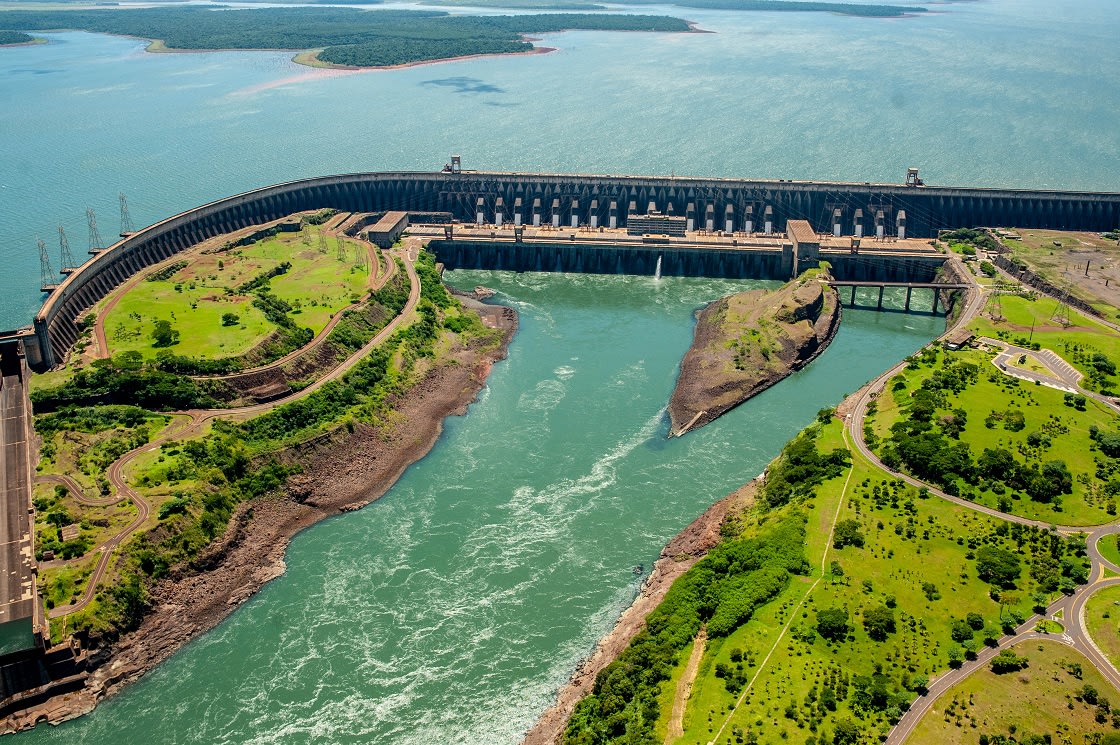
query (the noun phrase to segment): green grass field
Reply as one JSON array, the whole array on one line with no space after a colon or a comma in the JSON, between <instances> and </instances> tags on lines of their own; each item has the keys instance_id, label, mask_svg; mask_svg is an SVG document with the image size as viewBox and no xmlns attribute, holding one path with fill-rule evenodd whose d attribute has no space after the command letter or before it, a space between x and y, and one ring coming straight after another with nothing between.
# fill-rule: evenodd
<instances>
[{"instance_id":1,"label":"green grass field","mask_svg":"<svg viewBox=\"0 0 1120 745\"><path fill-rule=\"evenodd\" d=\"M1118 535L1107 535L1102 537L1097 543L1097 547L1103 557L1114 564L1115 566L1120 567L1120 546L1118 546Z\"/></svg>"},{"instance_id":2,"label":"green grass field","mask_svg":"<svg viewBox=\"0 0 1120 745\"><path fill-rule=\"evenodd\" d=\"M270 280L271 292L294 307L291 316L296 323L317 333L328 323L333 314L350 304L369 287L369 275L354 265L355 250L365 253L365 244L345 238L346 262L336 259L336 238L328 238L328 252L319 253L318 226L309 226L297 233L285 233L225 252L190 256L190 263L165 280L142 281L127 291L105 317L105 331L111 354L126 351L138 351L149 359L157 353L152 334L156 320L168 320L179 333L179 343L167 348L179 356L209 359L245 354L276 328L252 302L253 294L230 294L226 292L285 262L291 262L291 270ZM239 323L228 326L222 324L225 313L237 314Z\"/></svg>"},{"instance_id":3,"label":"green grass field","mask_svg":"<svg viewBox=\"0 0 1120 745\"><path fill-rule=\"evenodd\" d=\"M803 508L808 518L807 556L814 569L809 577L795 578L788 588L725 639L710 640L685 713L685 736L676 742L702 745L711 741L738 698L716 674L717 664L743 668L752 688L716 742L801 743L812 737L828 743L839 719L854 719L869 737L887 732L895 715L888 707L859 717L851 699L838 696L834 711L820 704L824 689L841 679L853 687L857 678L885 674L889 691L908 700L915 695L904 689L949 667L949 649L962 646L951 639L953 623L971 613L980 615L988 628L998 627L1001 616L1030 615L1035 584L1025 564L1015 590L1005 592L1002 605L990 597L992 587L978 578L973 555L975 547L986 543L1015 547L1002 522L934 498L921 498L915 490L900 485L858 458L851 473L826 482ZM827 641L815 631L817 610L845 607L850 614L848 638L838 642ZM877 605L893 606L897 629L882 642L870 638L862 623L863 612ZM856 520L866 545L832 548L827 539L840 502L839 520ZM841 446L838 423L827 426L818 441L821 451ZM658 732L663 732L670 710L662 704ZM688 659L682 654L674 671L674 682ZM844 576L831 575L832 561L838 561ZM973 644L980 646L985 632L976 630ZM773 648L774 654L759 673L759 665ZM788 632L780 633L792 616ZM827 569L821 576L822 555Z\"/></svg>"},{"instance_id":4,"label":"green grass field","mask_svg":"<svg viewBox=\"0 0 1120 745\"><path fill-rule=\"evenodd\" d=\"M986 353L971 350L958 352L939 352L936 366L923 364L916 370L905 370L889 382L878 399L877 412L872 419L874 433L881 438L888 436L891 426L902 417L901 407L915 390L939 368L941 359L968 361L981 367L978 380L960 392L952 395L950 405L968 412L967 423L960 434L960 441L970 445L974 460L987 448L1003 448L1015 453L1018 459L1044 462L1056 459L1065 461L1074 477L1073 494L1062 496L1059 511L1053 503L1034 502L1028 496L1009 493L1010 513L1061 524L1082 525L1102 524L1116 518L1107 511L1112 498L1104 495L1102 482L1097 478L1094 458L1100 456L1089 437L1089 426L1094 425L1107 432L1116 429L1120 421L1107 407L1089 398L1084 412L1065 405L1064 392L1044 386L1029 384L1003 374L992 365ZM990 429L985 420L992 411L999 413L1013 411L1022 413L1025 426L1019 431L1011 431L998 423ZM971 499L990 507L999 508L999 496L982 483ZM1034 432L1046 433L1049 446L1030 448L1027 439ZM899 381L906 383L904 388L892 390Z\"/></svg>"},{"instance_id":5,"label":"green grass field","mask_svg":"<svg viewBox=\"0 0 1120 745\"><path fill-rule=\"evenodd\" d=\"M987 665L941 696L905 742L911 745L934 743L941 745L975 745L981 735L1015 736L1017 742L1023 742L1028 735L1050 735L1053 743L1081 743L1098 742L1092 735L1116 732L1112 717L1106 714L1104 723L1097 721L1098 706L1088 702L1081 696L1086 685L1091 686L1101 697L1116 701L1120 693L1107 682L1081 654L1058 642L1034 641L1019 644L1012 648L1015 653L1028 658L1029 666L1018 672L994 674Z\"/></svg>"},{"instance_id":6,"label":"green grass field","mask_svg":"<svg viewBox=\"0 0 1120 745\"><path fill-rule=\"evenodd\" d=\"M1088 374L1092 368L1086 361L1079 360L1074 352L1078 348L1088 353L1099 352L1120 363L1120 334L1073 310L1069 310L1070 325L1066 327L1053 318L1060 303L1052 298L1041 296L1034 300L1012 295L1003 295L1001 299L1003 321L990 318L990 306L968 325L970 329L980 334L1003 339L1009 342L1022 345L1029 341L1037 342L1043 349L1051 349L1084 374Z\"/></svg>"},{"instance_id":7,"label":"green grass field","mask_svg":"<svg viewBox=\"0 0 1120 745\"><path fill-rule=\"evenodd\" d=\"M1085 622L1091 638L1114 666L1120 666L1120 587L1106 587L1095 592L1090 598L1085 609Z\"/></svg>"}]
</instances>

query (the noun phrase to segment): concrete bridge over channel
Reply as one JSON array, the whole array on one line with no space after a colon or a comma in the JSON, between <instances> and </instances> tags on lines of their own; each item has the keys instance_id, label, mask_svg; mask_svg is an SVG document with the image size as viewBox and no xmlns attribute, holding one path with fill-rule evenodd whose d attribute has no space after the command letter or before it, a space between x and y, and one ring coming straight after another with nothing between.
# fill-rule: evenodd
<instances>
[{"instance_id":1,"label":"concrete bridge over channel","mask_svg":"<svg viewBox=\"0 0 1120 745\"><path fill-rule=\"evenodd\" d=\"M14 333L31 367L45 369L59 364L80 336L79 316L130 276L205 239L302 211L326 208L365 213L408 212L414 223L457 223L506 229L520 227L556 230L556 240L517 246L517 240L433 240L433 249L448 266L638 273L653 273L660 257L663 273L784 279L804 252L782 240L790 221L804 221L808 231L821 237L820 256L830 261L837 279L930 282L944 256L889 250L831 251L824 238L890 241L934 237L940 229L986 225L1107 231L1120 225L1120 194L926 186L922 185L598 175L521 174L461 170L457 162L443 171L365 173L312 178L264 187L188 210L124 237L69 273L47 297L31 328ZM630 219L652 214L679 217L696 241L658 245L615 237L605 246L593 239L599 230L624 232Z\"/></svg>"}]
</instances>

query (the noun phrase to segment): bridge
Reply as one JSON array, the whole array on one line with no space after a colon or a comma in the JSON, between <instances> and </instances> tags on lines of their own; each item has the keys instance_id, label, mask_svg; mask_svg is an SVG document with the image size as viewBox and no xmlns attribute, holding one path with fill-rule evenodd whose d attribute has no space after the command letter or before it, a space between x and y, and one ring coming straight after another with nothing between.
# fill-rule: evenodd
<instances>
[{"instance_id":1,"label":"bridge","mask_svg":"<svg viewBox=\"0 0 1120 745\"><path fill-rule=\"evenodd\" d=\"M884 310L884 293L887 288L906 288L906 294L904 312L909 312L911 308L912 295L913 289L926 289L932 291L932 313L937 314L941 291L968 290L973 286L967 283L905 282L841 280L831 280L827 283L835 288L851 288L849 306L856 307L856 292L858 288L867 287L878 288L877 310Z\"/></svg>"},{"instance_id":2,"label":"bridge","mask_svg":"<svg viewBox=\"0 0 1120 745\"><path fill-rule=\"evenodd\" d=\"M559 258L561 270L653 272L658 257L675 272L782 278L801 252L775 245L769 254L760 245L753 254L733 250L733 242L782 237L791 221L804 221L815 235L886 242L934 237L940 229L985 225L1106 231L1120 225L1120 193L938 187L910 184L837 183L808 181L505 173L461 170L457 166L438 173L408 172L363 173L312 178L269 186L202 205L130 234L77 267L48 295L29 332L18 333L31 367L44 370L61 363L82 332L77 319L128 277L203 240L302 211L328 207L355 213L408 212L411 222L455 222L499 229L527 228L586 231L580 238L538 243L530 252L480 240L433 240L441 259L466 265L506 261L512 266L554 271ZM862 245L858 251L839 249L828 257L837 278L894 281L929 280L942 258L894 254L887 248L872 256ZM724 239L728 245L662 246L660 255L647 243L622 245L599 252L584 238L600 229L624 231L629 220L656 214L678 218L687 232ZM822 257L831 251L823 239L819 248Z\"/></svg>"}]
</instances>

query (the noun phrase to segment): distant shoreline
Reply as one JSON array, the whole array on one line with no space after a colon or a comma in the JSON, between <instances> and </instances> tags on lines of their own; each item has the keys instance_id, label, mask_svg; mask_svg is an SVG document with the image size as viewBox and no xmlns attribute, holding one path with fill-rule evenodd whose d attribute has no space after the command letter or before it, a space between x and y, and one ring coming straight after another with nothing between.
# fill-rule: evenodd
<instances>
[{"instance_id":1,"label":"distant shoreline","mask_svg":"<svg viewBox=\"0 0 1120 745\"><path fill-rule=\"evenodd\" d=\"M532 49L521 52L497 53L483 53L417 61L381 66L365 66L341 65L320 60L317 56L323 49L311 50L298 53L291 59L295 63L318 69L357 71L395 70L442 63L494 57L528 56L560 51L555 47L533 47Z\"/></svg>"},{"instance_id":2,"label":"distant shoreline","mask_svg":"<svg viewBox=\"0 0 1120 745\"><path fill-rule=\"evenodd\" d=\"M48 43L48 39L40 37L33 37L30 41L5 44L0 44L0 48L9 48L29 46L39 45Z\"/></svg>"}]
</instances>

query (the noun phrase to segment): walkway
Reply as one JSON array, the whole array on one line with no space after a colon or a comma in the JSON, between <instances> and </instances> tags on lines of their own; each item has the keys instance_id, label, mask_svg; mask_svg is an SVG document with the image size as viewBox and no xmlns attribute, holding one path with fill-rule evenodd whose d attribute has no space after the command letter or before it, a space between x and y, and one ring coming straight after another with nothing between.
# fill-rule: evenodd
<instances>
[{"instance_id":1,"label":"walkway","mask_svg":"<svg viewBox=\"0 0 1120 745\"><path fill-rule=\"evenodd\" d=\"M339 379L387 339L404 323L411 320L420 296L420 281L414 267L415 255L409 255L405 265L410 282L410 294L402 311L368 342L327 374L309 386L284 398L264 403L236 408L199 410L176 412L190 417L190 423L184 428L169 427L163 435L125 454L109 466L106 476L117 494L116 501L126 498L132 499L138 510L137 517L123 529L97 547L100 557L81 597L74 603L56 607L50 611L49 618L55 618L79 611L88 605L95 593L98 584L108 570L113 551L146 523L151 513L151 506L142 495L130 486L123 472L126 465L141 453L152 450L173 438L183 438L198 432L206 422L219 417L253 416L264 413L276 407L308 396L332 381ZM75 563L87 558L88 556L70 560Z\"/></svg>"},{"instance_id":2,"label":"walkway","mask_svg":"<svg viewBox=\"0 0 1120 745\"><path fill-rule=\"evenodd\" d=\"M997 648L986 648L978 653L976 660L965 662L960 668L944 673L930 684L927 694L917 698L892 731L885 742L889 745L900 745L912 732L923 715L929 710L940 695L989 662L1001 649L1018 642L1038 638L1058 639L1083 653L1107 679L1120 690L1120 674L1090 639L1084 624L1084 607L1089 597L1099 589L1120 584L1120 577L1102 579L1106 567L1120 574L1120 567L1108 562L1097 549L1097 542L1105 536L1120 533L1120 522L1097 526L1078 526L1056 525L1009 514L946 493L931 485L887 467L867 446L863 438L863 427L870 401L885 390L887 382L908 364L903 361L880 375L856 394L846 417L846 426L859 455L884 472L915 487L927 489L930 494L964 508L1006 521L1060 532L1069 535L1085 535L1093 582L1078 588L1073 595L1061 598L1050 605L1044 614L1032 616L1016 629L1015 634L1001 639ZM942 339L963 327L978 315L984 304L984 289L976 284L955 324L942 335ZM1081 379L1057 361L1063 362L1055 355L1044 359L1044 363L1054 378L1022 370L1016 372L1046 378L1056 385L1076 384ZM1065 633L1059 636L1034 632L1037 621L1062 615ZM981 342L1004 348L1004 354L1037 354L993 339L982 338ZM1115 402L1104 401L1115 409Z\"/></svg>"}]
</instances>

